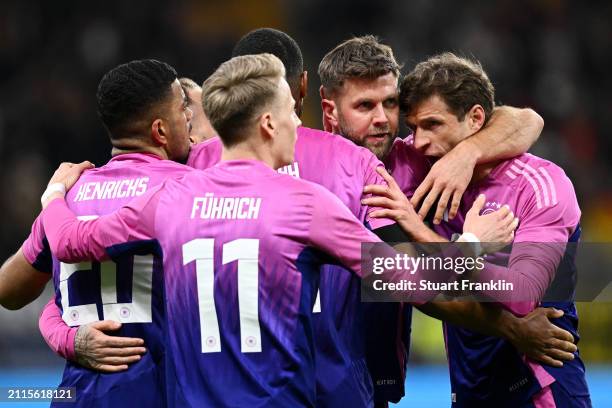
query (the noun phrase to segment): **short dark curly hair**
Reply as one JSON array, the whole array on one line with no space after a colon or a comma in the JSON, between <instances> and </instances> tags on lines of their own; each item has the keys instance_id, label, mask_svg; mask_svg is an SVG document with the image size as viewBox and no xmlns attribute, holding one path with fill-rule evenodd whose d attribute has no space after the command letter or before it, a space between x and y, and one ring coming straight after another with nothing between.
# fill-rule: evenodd
<instances>
[{"instance_id":1,"label":"short dark curly hair","mask_svg":"<svg viewBox=\"0 0 612 408\"><path fill-rule=\"evenodd\" d=\"M171 85L177 78L177 71L167 63L152 59L134 60L117 66L105 74L99 83L96 96L99 116L110 134L111 139L120 139L126 136L126 131L134 121L142 119L171 95Z\"/></svg>"},{"instance_id":2,"label":"short dark curly hair","mask_svg":"<svg viewBox=\"0 0 612 408\"><path fill-rule=\"evenodd\" d=\"M248 33L239 40L234 47L232 53L232 57L257 54L268 53L273 55L280 59L285 68L286 74L286 79L292 90L300 86L299 80L304 70L303 65L303 57L300 47L294 39L284 32L273 28L259 28Z\"/></svg>"},{"instance_id":3,"label":"short dark curly hair","mask_svg":"<svg viewBox=\"0 0 612 408\"><path fill-rule=\"evenodd\" d=\"M451 111L459 120L463 120L466 114L476 103L483 107L485 114L485 123L490 118L495 105L494 101L495 89L479 62L456 56L454 53L446 52L432 57L416 65L414 69L403 78L400 87L400 107L403 112L408 113L417 105L433 95L437 95L443 99Z\"/></svg>"}]
</instances>

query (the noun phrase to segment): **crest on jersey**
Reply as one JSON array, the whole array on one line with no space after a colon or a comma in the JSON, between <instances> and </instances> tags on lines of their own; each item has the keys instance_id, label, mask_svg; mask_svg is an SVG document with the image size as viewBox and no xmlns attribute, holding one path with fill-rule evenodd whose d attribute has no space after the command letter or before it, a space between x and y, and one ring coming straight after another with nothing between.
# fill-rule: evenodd
<instances>
[{"instance_id":1,"label":"crest on jersey","mask_svg":"<svg viewBox=\"0 0 612 408\"><path fill-rule=\"evenodd\" d=\"M484 206L480 213L480 215L486 215L494 212L500 209L505 204L500 202L492 201L487 201Z\"/></svg>"}]
</instances>

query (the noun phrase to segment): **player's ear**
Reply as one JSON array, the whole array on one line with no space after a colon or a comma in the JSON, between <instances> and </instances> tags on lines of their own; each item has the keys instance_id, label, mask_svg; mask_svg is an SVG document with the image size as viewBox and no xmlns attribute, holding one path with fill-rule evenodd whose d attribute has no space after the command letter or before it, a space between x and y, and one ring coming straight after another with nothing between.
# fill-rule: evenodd
<instances>
[{"instance_id":1,"label":"player's ear","mask_svg":"<svg viewBox=\"0 0 612 408\"><path fill-rule=\"evenodd\" d=\"M259 119L259 125L261 132L260 132L265 139L273 139L275 135L274 133L276 128L276 124L273 117L272 113L268 111L262 114Z\"/></svg>"},{"instance_id":2,"label":"player's ear","mask_svg":"<svg viewBox=\"0 0 612 408\"><path fill-rule=\"evenodd\" d=\"M333 133L337 133L339 128L338 123L338 119L337 108L335 102L331 99L327 99L325 91L323 85L320 87L321 105L323 115L323 127L325 131Z\"/></svg>"},{"instance_id":3,"label":"player's ear","mask_svg":"<svg viewBox=\"0 0 612 408\"><path fill-rule=\"evenodd\" d=\"M302 100L303 99L307 96L308 80L308 75L307 71L303 71L300 77L300 91L299 96Z\"/></svg>"},{"instance_id":4,"label":"player's ear","mask_svg":"<svg viewBox=\"0 0 612 408\"><path fill-rule=\"evenodd\" d=\"M485 113L484 109L481 105L477 104L470 109L466 115L466 119L468 120L468 125L471 130L475 133L479 131L484 125L485 121Z\"/></svg>"},{"instance_id":5,"label":"player's ear","mask_svg":"<svg viewBox=\"0 0 612 408\"><path fill-rule=\"evenodd\" d=\"M153 140L156 145L167 145L167 129L165 124L162 119L158 118L153 121L151 127L151 136Z\"/></svg>"}]
</instances>

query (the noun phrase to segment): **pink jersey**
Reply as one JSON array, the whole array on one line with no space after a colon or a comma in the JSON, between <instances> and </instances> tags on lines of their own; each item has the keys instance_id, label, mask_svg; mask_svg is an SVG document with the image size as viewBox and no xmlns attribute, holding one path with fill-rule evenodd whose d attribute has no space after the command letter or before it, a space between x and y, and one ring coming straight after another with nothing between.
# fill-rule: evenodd
<instances>
[{"instance_id":1,"label":"pink jersey","mask_svg":"<svg viewBox=\"0 0 612 408\"><path fill-rule=\"evenodd\" d=\"M335 194L359 220L366 222L374 229L393 223L390 219L370 219L367 215L376 209L361 205L363 187L372 184L386 184L381 176L377 173L376 168L383 165L369 150L358 146L340 136L323 131L300 126L297 131L297 140L295 148L295 162L278 170L281 173L286 174L318 184ZM190 153L187 165L197 169L204 170L217 164L221 160L222 144L220 138L216 137L193 147Z\"/></svg>"},{"instance_id":2,"label":"pink jersey","mask_svg":"<svg viewBox=\"0 0 612 408\"><path fill-rule=\"evenodd\" d=\"M425 178L430 168L429 160L413 148L413 137L410 133L405 139L396 138L390 151L384 161L386 167L406 196L410 198L414 193L419 185Z\"/></svg>"},{"instance_id":3,"label":"pink jersey","mask_svg":"<svg viewBox=\"0 0 612 408\"><path fill-rule=\"evenodd\" d=\"M128 203L134 198L142 195L147 192L150 187L158 185L170 177L179 177L191 168L168 160L161 160L155 155L139 153L117 155L102 167L86 171L68 193L66 199L70 207L78 216L87 217L104 215L112 212ZM25 258L31 265L37 265L37 260L45 250L44 245L45 237L39 218L35 221L30 235L22 247ZM51 273L50 264L45 265L40 264L40 271Z\"/></svg>"},{"instance_id":4,"label":"pink jersey","mask_svg":"<svg viewBox=\"0 0 612 408\"><path fill-rule=\"evenodd\" d=\"M34 224L32 233L23 246L23 252L30 263L42 271L52 272L56 296L46 306L39 323L44 338L53 350L70 360L74 360L74 342L77 326L105 319L115 320L124 323L117 335L144 338L149 352L128 371L111 376L103 376L68 360L64 373L61 386L77 387L79 395L78 406L100 405L101 401L116 406L134 404L137 387L149 389L145 400L138 399L148 406L163 405L165 389L164 336L166 329L163 277L155 247L145 243L138 246L125 245L113 248L112 262L63 263L51 258L40 216ZM177 177L194 170L186 166L148 154L119 154L103 166L84 173L67 195L66 200L71 210L84 220L112 213L170 177Z\"/></svg>"},{"instance_id":5,"label":"pink jersey","mask_svg":"<svg viewBox=\"0 0 612 408\"><path fill-rule=\"evenodd\" d=\"M578 242L580 235L580 211L572 184L562 169L550 162L530 154L524 154L512 159L503 161L493 169L489 176L469 186L462 199L458 215L454 220L442 222L435 230L449 239L454 233L460 233L467 212L479 194L486 195L486 203L481 214L491 213L507 204L520 221L510 255L499 253L488 257L488 262L477 279L482 282L504 280L513 284L514 288L510 294L499 289L482 292L520 316L537 306L554 307L564 311L564 316L553 320L555 324L570 332L578 342L578 316L572 300L573 287L576 277L574 259L576 247L566 244ZM561 368L542 366L526 359L507 341L494 337L486 336L445 323L445 336L451 379L454 407L491 406L521 406L553 382L557 382L571 395L583 397L588 395L583 364L578 353ZM560 286L568 292L553 302L541 301L553 280L564 283Z\"/></svg>"},{"instance_id":6,"label":"pink jersey","mask_svg":"<svg viewBox=\"0 0 612 408\"><path fill-rule=\"evenodd\" d=\"M54 200L41 215L52 251L63 261L77 261L93 257L99 260L107 259L119 245L157 241L163 256L171 354L179 384L175 402L193 404L293 404L299 401L314 401L314 361L310 320L320 259L315 250L323 251L361 275L361 242L381 242L378 238L366 229L335 196L319 186L283 175L256 161L232 161L221 163L204 172L194 171L178 180L171 180L111 215L94 220L77 222L61 200ZM417 281L423 276L418 273L410 277Z\"/></svg>"},{"instance_id":7,"label":"pink jersey","mask_svg":"<svg viewBox=\"0 0 612 408\"><path fill-rule=\"evenodd\" d=\"M398 307L392 304L373 304L365 306L360 302L360 292L361 282L350 272L336 265L324 265L321 270L320 288L314 308L313 322L317 355L317 404L324 406L334 406L339 398L350 405L368 405L372 398L372 383L381 383L380 379L387 379L391 377L385 370L378 379L377 373L366 368L366 352L369 360L397 372L394 346L367 340L366 335L375 332L386 338L396 338L397 321L389 310ZM280 169L279 172L319 184L334 194L361 221L373 229L383 227L392 223L389 219L371 218L367 215L375 209L361 205L363 187L372 184L386 184L375 168L383 164L369 151L340 136L314 129L298 127L295 150L295 162ZM216 138L193 147L188 164L200 170L216 165L221 158L222 142ZM369 316L388 316L390 323L377 319L369 319ZM377 322L377 327L371 328L370 320ZM368 372L373 373L373 382Z\"/></svg>"},{"instance_id":8,"label":"pink jersey","mask_svg":"<svg viewBox=\"0 0 612 408\"><path fill-rule=\"evenodd\" d=\"M508 267L498 267L489 264L480 274L479 280L484 281L503 279L514 284L514 291L518 300L532 300L528 302L509 302L508 293L492 291L485 293L495 299L503 299L502 303L517 314L526 314L536 306L551 282L565 250L564 246L559 244L567 243L569 238L578 226L581 214L572 184L561 168L550 162L530 154L523 154L513 159L504 161L492 170L488 177L470 185L464 194L457 217L451 221L445 221L435 228L438 233L449 238L455 233L461 233L465 215L478 195L483 193L486 197L486 204L481 214L492 212L507 204L520 222L515 234L514 244L534 242L547 244L556 243L545 247L533 245L517 245L507 261Z\"/></svg>"}]
</instances>

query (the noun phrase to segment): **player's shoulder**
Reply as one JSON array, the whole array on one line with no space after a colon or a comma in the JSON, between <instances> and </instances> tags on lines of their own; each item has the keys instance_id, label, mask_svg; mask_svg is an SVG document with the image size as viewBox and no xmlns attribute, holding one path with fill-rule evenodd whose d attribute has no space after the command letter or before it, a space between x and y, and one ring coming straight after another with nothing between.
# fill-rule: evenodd
<instances>
[{"instance_id":1,"label":"player's shoulder","mask_svg":"<svg viewBox=\"0 0 612 408\"><path fill-rule=\"evenodd\" d=\"M506 161L503 166L500 176L506 177L506 181L511 181L522 184L533 184L532 181L546 181L546 183L534 184L541 190L551 190L555 185L562 186L571 183L563 168L551 161L529 153L525 153Z\"/></svg>"},{"instance_id":2,"label":"player's shoulder","mask_svg":"<svg viewBox=\"0 0 612 408\"><path fill-rule=\"evenodd\" d=\"M300 200L298 201L310 202L315 205L321 204L320 200L326 201L330 197L337 197L323 186L317 183L301 178L297 178L287 174L276 173L267 180L267 187L285 199L291 201Z\"/></svg>"},{"instance_id":3,"label":"player's shoulder","mask_svg":"<svg viewBox=\"0 0 612 408\"><path fill-rule=\"evenodd\" d=\"M320 152L327 151L332 155L334 160L345 161L349 162L354 161L356 156L367 158L376 157L367 149L357 145L353 142L340 135L331 133L321 130L309 128L302 126L298 128L298 141L301 145L316 149Z\"/></svg>"},{"instance_id":4,"label":"player's shoulder","mask_svg":"<svg viewBox=\"0 0 612 408\"><path fill-rule=\"evenodd\" d=\"M504 182L517 189L520 195L529 196L534 197L538 204L538 208L542 208L555 206L561 201L576 201L575 192L572 182L561 167L553 162L543 158L527 153L521 155L506 161L501 169L500 176Z\"/></svg>"},{"instance_id":5,"label":"player's shoulder","mask_svg":"<svg viewBox=\"0 0 612 408\"><path fill-rule=\"evenodd\" d=\"M187 163L188 166L199 168L203 167L205 168L218 162L221 155L222 147L222 143L219 137L216 136L212 138L196 144L191 147Z\"/></svg>"}]
</instances>

